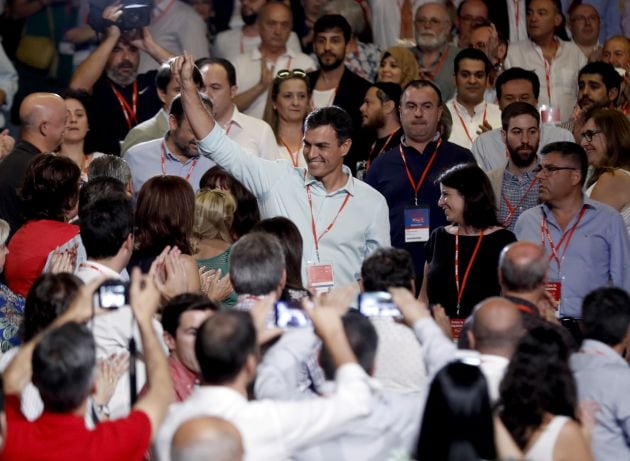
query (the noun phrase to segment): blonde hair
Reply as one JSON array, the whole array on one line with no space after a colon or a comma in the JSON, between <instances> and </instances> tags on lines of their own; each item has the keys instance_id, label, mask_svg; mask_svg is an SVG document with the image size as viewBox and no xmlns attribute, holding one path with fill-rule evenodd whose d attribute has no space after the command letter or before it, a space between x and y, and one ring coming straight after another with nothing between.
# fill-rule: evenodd
<instances>
[{"instance_id":1,"label":"blonde hair","mask_svg":"<svg viewBox=\"0 0 630 461\"><path fill-rule=\"evenodd\" d=\"M0 245L4 245L6 242L8 238L10 231L10 226L7 222L7 221L0 219Z\"/></svg>"},{"instance_id":2,"label":"blonde hair","mask_svg":"<svg viewBox=\"0 0 630 461\"><path fill-rule=\"evenodd\" d=\"M232 238L230 231L236 207L236 202L232 195L226 191L212 189L202 189L196 194L195 201L195 209L192 241L195 252L199 242L208 239L220 239L231 244Z\"/></svg>"},{"instance_id":3,"label":"blonde hair","mask_svg":"<svg viewBox=\"0 0 630 461\"><path fill-rule=\"evenodd\" d=\"M419 78L419 68L417 60L413 53L407 48L396 46L387 49L382 55L379 67L380 68L386 58L391 56L397 63L401 70L401 80L398 84L404 89L408 83Z\"/></svg>"}]
</instances>

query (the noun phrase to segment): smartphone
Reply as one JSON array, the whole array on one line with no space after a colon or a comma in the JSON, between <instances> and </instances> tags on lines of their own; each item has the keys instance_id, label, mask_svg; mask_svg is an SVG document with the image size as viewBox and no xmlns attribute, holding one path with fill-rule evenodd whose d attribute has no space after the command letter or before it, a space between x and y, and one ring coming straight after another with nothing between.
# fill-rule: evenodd
<instances>
[{"instance_id":1,"label":"smartphone","mask_svg":"<svg viewBox=\"0 0 630 461\"><path fill-rule=\"evenodd\" d=\"M366 292L359 294L358 304L360 313L368 317L401 317L400 312L394 303L391 294L388 292L378 291L380 292Z\"/></svg>"},{"instance_id":2,"label":"smartphone","mask_svg":"<svg viewBox=\"0 0 630 461\"><path fill-rule=\"evenodd\" d=\"M277 327L285 329L290 328L300 328L312 326L312 323L299 302L294 302L278 301L275 305L275 323Z\"/></svg>"},{"instance_id":3,"label":"smartphone","mask_svg":"<svg viewBox=\"0 0 630 461\"><path fill-rule=\"evenodd\" d=\"M99 286L95 294L96 298L97 306L103 309L109 309L114 310L129 304L129 288L128 283L120 280L112 279L106 281Z\"/></svg>"}]
</instances>

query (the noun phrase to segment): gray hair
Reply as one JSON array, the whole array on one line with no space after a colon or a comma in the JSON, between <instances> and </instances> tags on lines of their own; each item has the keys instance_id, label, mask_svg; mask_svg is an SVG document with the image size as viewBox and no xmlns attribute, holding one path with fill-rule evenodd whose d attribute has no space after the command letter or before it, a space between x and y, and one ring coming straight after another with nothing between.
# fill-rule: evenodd
<instances>
[{"instance_id":1,"label":"gray hair","mask_svg":"<svg viewBox=\"0 0 630 461\"><path fill-rule=\"evenodd\" d=\"M525 263L522 261L517 261L513 258L509 257L508 253L511 246L506 246L500 254L499 263L499 270L503 284L508 290L516 292L527 292L532 291L538 287L544 282L548 267L547 258L544 252L541 252L539 256Z\"/></svg>"},{"instance_id":2,"label":"gray hair","mask_svg":"<svg viewBox=\"0 0 630 461\"><path fill-rule=\"evenodd\" d=\"M280 285L285 267L285 259L283 250L279 239L273 235L262 232L254 232L241 237L232 247L230 258L230 277L236 294L265 295L276 290Z\"/></svg>"},{"instance_id":3,"label":"gray hair","mask_svg":"<svg viewBox=\"0 0 630 461\"><path fill-rule=\"evenodd\" d=\"M361 7L355 0L331 0L320 9L319 17L329 14L338 14L342 16L347 20L351 27L353 35L356 36L364 32L366 25L364 13Z\"/></svg>"},{"instance_id":4,"label":"gray hair","mask_svg":"<svg viewBox=\"0 0 630 461\"><path fill-rule=\"evenodd\" d=\"M89 180L99 177L111 177L120 180L123 184L127 185L131 178L131 171L126 161L119 157L112 155L104 155L96 158L91 162L88 168L88 176Z\"/></svg>"}]
</instances>

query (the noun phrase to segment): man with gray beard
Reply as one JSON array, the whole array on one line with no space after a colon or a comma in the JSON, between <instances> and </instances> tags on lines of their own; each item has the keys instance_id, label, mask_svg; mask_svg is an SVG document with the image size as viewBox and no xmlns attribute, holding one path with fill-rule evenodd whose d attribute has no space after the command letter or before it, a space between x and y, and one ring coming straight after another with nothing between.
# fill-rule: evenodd
<instances>
[{"instance_id":1,"label":"man with gray beard","mask_svg":"<svg viewBox=\"0 0 630 461\"><path fill-rule=\"evenodd\" d=\"M453 25L446 8L442 3L430 2L418 8L415 15L415 36L417 45L410 49L417 58L420 70L419 78L432 81L440 88L443 100L450 100L455 94L455 84L452 76L455 57L460 49L449 44Z\"/></svg>"},{"instance_id":2,"label":"man with gray beard","mask_svg":"<svg viewBox=\"0 0 630 461\"><path fill-rule=\"evenodd\" d=\"M145 51L161 64L173 55L157 44L147 28L121 32L115 22L122 13L121 4L104 8L103 19L111 24L106 30L100 44L76 70L70 82L70 88L85 90L92 95L92 107L88 109L90 128L87 139L86 152L98 151L120 156L120 143L134 126L154 116L161 109L161 103L157 95L155 80L156 70L138 75L139 50Z\"/></svg>"}]
</instances>

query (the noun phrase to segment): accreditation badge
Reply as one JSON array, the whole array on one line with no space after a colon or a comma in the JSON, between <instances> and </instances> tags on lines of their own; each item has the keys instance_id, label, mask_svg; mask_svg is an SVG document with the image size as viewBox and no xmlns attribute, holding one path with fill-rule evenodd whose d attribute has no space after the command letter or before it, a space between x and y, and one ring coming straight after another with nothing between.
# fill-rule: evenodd
<instances>
[{"instance_id":1,"label":"accreditation badge","mask_svg":"<svg viewBox=\"0 0 630 461\"><path fill-rule=\"evenodd\" d=\"M309 262L307 265L307 275L308 287L314 289L317 294L325 293L331 290L334 286L334 275L333 264L325 262L317 263L313 263Z\"/></svg>"},{"instance_id":2,"label":"accreditation badge","mask_svg":"<svg viewBox=\"0 0 630 461\"><path fill-rule=\"evenodd\" d=\"M404 209L404 219L405 243L424 242L428 241L429 237L430 221L430 211L429 207L413 207Z\"/></svg>"}]
</instances>

